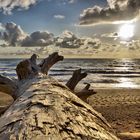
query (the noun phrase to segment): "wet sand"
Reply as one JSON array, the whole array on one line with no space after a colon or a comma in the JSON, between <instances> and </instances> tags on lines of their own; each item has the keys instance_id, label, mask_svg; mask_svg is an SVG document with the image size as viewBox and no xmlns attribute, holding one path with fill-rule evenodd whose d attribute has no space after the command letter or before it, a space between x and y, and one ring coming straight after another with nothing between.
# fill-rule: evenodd
<instances>
[{"instance_id":1,"label":"wet sand","mask_svg":"<svg viewBox=\"0 0 140 140\"><path fill-rule=\"evenodd\" d=\"M94 109L101 113L111 125L114 130L121 139L122 137L122 140L136 140L140 139L140 89L95 89L96 92L97 90L97 94L93 95L94 96L89 97L88 101L90 105L92 105ZM8 106L12 101L12 99L7 95L0 92L0 113L4 111L5 106Z\"/></svg>"}]
</instances>

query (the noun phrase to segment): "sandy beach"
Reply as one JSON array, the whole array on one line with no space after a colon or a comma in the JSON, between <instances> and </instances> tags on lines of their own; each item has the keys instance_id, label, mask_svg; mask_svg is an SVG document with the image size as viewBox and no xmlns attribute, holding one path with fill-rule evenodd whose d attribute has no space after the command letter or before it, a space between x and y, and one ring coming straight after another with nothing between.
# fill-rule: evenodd
<instances>
[{"instance_id":1,"label":"sandy beach","mask_svg":"<svg viewBox=\"0 0 140 140\"><path fill-rule=\"evenodd\" d=\"M93 106L92 107L103 115L107 120L110 124L114 130L115 133L123 140L138 140L140 137L140 89L95 89L96 92L97 90L97 94L92 96L88 99L89 104ZM12 102L12 100L9 96L2 93L0 93L1 98L0 99L0 111L3 112L4 106L6 106Z\"/></svg>"},{"instance_id":2,"label":"sandy beach","mask_svg":"<svg viewBox=\"0 0 140 140\"><path fill-rule=\"evenodd\" d=\"M97 94L90 97L88 101L90 105L92 105L94 109L101 113L107 120L111 125L112 127L119 137L120 137L124 140L130 139L132 140L136 139L140 139L140 89L129 89L123 88L125 89L96 89L97 93Z\"/></svg>"}]
</instances>

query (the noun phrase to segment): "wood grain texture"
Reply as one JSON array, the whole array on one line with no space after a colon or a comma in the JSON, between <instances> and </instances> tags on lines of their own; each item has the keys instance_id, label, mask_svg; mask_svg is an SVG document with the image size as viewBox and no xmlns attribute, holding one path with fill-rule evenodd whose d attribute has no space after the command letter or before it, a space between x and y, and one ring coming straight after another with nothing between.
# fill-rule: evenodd
<instances>
[{"instance_id":1,"label":"wood grain texture","mask_svg":"<svg viewBox=\"0 0 140 140\"><path fill-rule=\"evenodd\" d=\"M89 91L88 95L95 92L89 89L90 85L88 84L77 97L73 91L72 91L80 80L88 75L85 73L81 73L81 69L74 71L72 78L68 81L67 86L60 83L56 80L51 77L47 76L49 69L57 62L63 60L63 56L59 56L57 52L50 55L42 61L39 65L36 63L37 55L33 54L30 59L22 60L17 66L16 70L18 78L18 81L16 82L9 78L0 75L0 91L4 92L10 95L14 98L14 102L4 113L0 118L0 140L119 140L113 133L112 129L103 116L94 110L94 109L79 98L82 95L79 95Z\"/></svg>"},{"instance_id":2,"label":"wood grain texture","mask_svg":"<svg viewBox=\"0 0 140 140\"><path fill-rule=\"evenodd\" d=\"M28 80L21 85L20 91L22 94L10 107L3 115L0 119L0 139L3 140L35 140L64 140L68 139L77 140L116 140L119 139L112 134L112 130L110 126L102 116L94 110L93 111L92 107L85 103L72 93L68 88L52 78L47 76L43 77L40 76L33 79Z\"/></svg>"}]
</instances>

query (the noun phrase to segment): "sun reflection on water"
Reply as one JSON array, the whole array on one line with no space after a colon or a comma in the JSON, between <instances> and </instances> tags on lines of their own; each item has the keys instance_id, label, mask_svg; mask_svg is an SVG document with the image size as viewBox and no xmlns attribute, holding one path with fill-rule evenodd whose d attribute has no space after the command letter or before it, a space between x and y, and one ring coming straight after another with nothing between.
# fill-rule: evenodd
<instances>
[{"instance_id":1,"label":"sun reflection on water","mask_svg":"<svg viewBox=\"0 0 140 140\"><path fill-rule=\"evenodd\" d=\"M135 82L135 80L131 78L124 77L120 77L119 80L120 84L119 82L116 86L122 88L137 88L138 86ZM119 70L130 71L130 69L131 69L133 65L133 61L131 61L127 59L124 59L120 60L120 63L122 63L122 67L120 68L116 68L116 70L121 69ZM130 76L129 73L128 75Z\"/></svg>"},{"instance_id":2,"label":"sun reflection on water","mask_svg":"<svg viewBox=\"0 0 140 140\"><path fill-rule=\"evenodd\" d=\"M119 78L120 82L117 86L123 88L137 88L138 86L132 81L128 78L123 78L125 77L121 78L120 79Z\"/></svg>"}]
</instances>

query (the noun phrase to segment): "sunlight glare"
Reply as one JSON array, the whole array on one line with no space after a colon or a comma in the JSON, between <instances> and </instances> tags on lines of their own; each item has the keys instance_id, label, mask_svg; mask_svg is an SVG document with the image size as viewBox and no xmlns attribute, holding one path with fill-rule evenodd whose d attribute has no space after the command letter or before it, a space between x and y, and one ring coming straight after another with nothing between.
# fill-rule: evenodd
<instances>
[{"instance_id":1,"label":"sunlight glare","mask_svg":"<svg viewBox=\"0 0 140 140\"><path fill-rule=\"evenodd\" d=\"M118 36L122 39L129 39L133 37L134 35L134 25L132 24L125 24L121 26L119 31Z\"/></svg>"}]
</instances>

